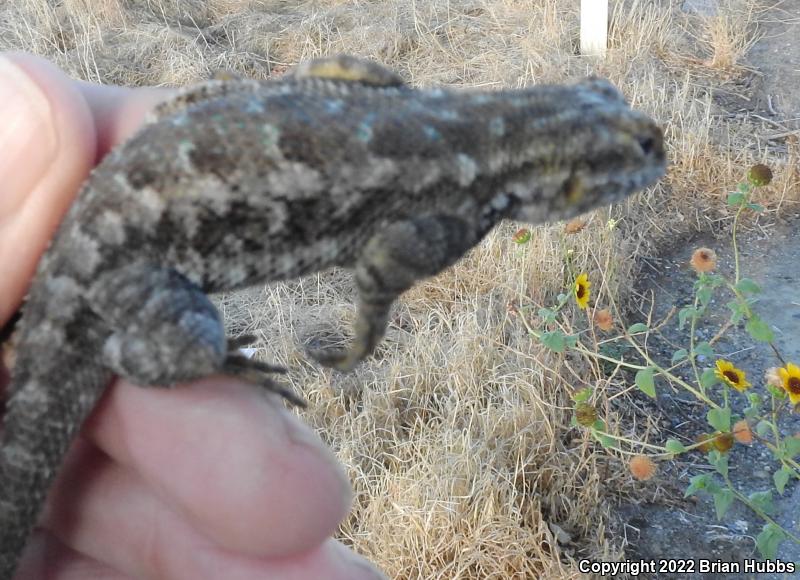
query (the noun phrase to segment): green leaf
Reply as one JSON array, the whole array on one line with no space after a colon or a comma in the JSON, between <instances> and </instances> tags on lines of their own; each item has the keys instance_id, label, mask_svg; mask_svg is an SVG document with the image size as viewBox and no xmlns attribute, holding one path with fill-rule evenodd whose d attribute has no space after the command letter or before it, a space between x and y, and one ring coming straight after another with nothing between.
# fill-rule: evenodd
<instances>
[{"instance_id":1,"label":"green leaf","mask_svg":"<svg viewBox=\"0 0 800 580\"><path fill-rule=\"evenodd\" d=\"M762 320L757 315L753 315L747 322L745 327L746 329L753 339L762 342L772 342L774 339L774 334L769 325Z\"/></svg>"},{"instance_id":2,"label":"green leaf","mask_svg":"<svg viewBox=\"0 0 800 580\"><path fill-rule=\"evenodd\" d=\"M732 503L734 498L734 494L730 489L724 488L715 493L713 497L717 519L722 521L722 519Z\"/></svg>"},{"instance_id":3,"label":"green leaf","mask_svg":"<svg viewBox=\"0 0 800 580\"><path fill-rule=\"evenodd\" d=\"M786 538L786 534L780 527L771 522L766 524L756 538L756 546L763 558L770 560L774 560L777 555L777 551L780 544Z\"/></svg>"},{"instance_id":4,"label":"green leaf","mask_svg":"<svg viewBox=\"0 0 800 580\"><path fill-rule=\"evenodd\" d=\"M567 347L571 348L575 348L577 344L578 340L578 336L579 335L576 334L572 335L565 335L564 338L565 343Z\"/></svg>"},{"instance_id":5,"label":"green leaf","mask_svg":"<svg viewBox=\"0 0 800 580\"><path fill-rule=\"evenodd\" d=\"M675 439L667 439L665 446L666 450L674 455L680 454L686 451L686 449L684 445Z\"/></svg>"},{"instance_id":6,"label":"green leaf","mask_svg":"<svg viewBox=\"0 0 800 580\"><path fill-rule=\"evenodd\" d=\"M574 395L573 400L574 402L579 403L588 401L592 394L592 389L587 387L579 391Z\"/></svg>"},{"instance_id":7,"label":"green leaf","mask_svg":"<svg viewBox=\"0 0 800 580\"><path fill-rule=\"evenodd\" d=\"M635 334L647 331L649 327L643 323L635 323L628 328L628 334Z\"/></svg>"},{"instance_id":8,"label":"green leaf","mask_svg":"<svg viewBox=\"0 0 800 580\"><path fill-rule=\"evenodd\" d=\"M543 345L555 352L560 353L564 351L566 347L565 336L562 331L553 331L551 332L547 332L542 334L540 339Z\"/></svg>"},{"instance_id":9,"label":"green leaf","mask_svg":"<svg viewBox=\"0 0 800 580\"><path fill-rule=\"evenodd\" d=\"M696 345L694 350L696 354L704 356L710 358L714 356L714 351L712 346L707 342L701 342Z\"/></svg>"},{"instance_id":10,"label":"green leaf","mask_svg":"<svg viewBox=\"0 0 800 580\"><path fill-rule=\"evenodd\" d=\"M747 193L751 192L752 188L752 186L747 182L740 182L737 186L737 191L747 194Z\"/></svg>"},{"instance_id":11,"label":"green leaf","mask_svg":"<svg viewBox=\"0 0 800 580\"><path fill-rule=\"evenodd\" d=\"M788 482L791 475L791 471L784 466L780 467L782 468L773 473L773 481L776 488L779 494L783 494L785 487Z\"/></svg>"},{"instance_id":12,"label":"green leaf","mask_svg":"<svg viewBox=\"0 0 800 580\"><path fill-rule=\"evenodd\" d=\"M762 420L757 423L756 428L756 432L760 437L765 438L770 434L771 430L771 423L765 420Z\"/></svg>"},{"instance_id":13,"label":"green leaf","mask_svg":"<svg viewBox=\"0 0 800 580\"><path fill-rule=\"evenodd\" d=\"M711 451L708 455L708 460L711 465L714 466L717 472L726 477L728 473L728 456L718 451Z\"/></svg>"},{"instance_id":14,"label":"green leaf","mask_svg":"<svg viewBox=\"0 0 800 580\"><path fill-rule=\"evenodd\" d=\"M759 285L751 279L747 278L741 278L735 287L739 292L744 293L756 294L761 292L761 289Z\"/></svg>"},{"instance_id":15,"label":"green leaf","mask_svg":"<svg viewBox=\"0 0 800 580\"><path fill-rule=\"evenodd\" d=\"M762 399L760 395L756 393L749 393L748 396L749 406L745 408L744 412L746 418L751 419L755 418L758 414L760 410L762 403Z\"/></svg>"},{"instance_id":16,"label":"green leaf","mask_svg":"<svg viewBox=\"0 0 800 580\"><path fill-rule=\"evenodd\" d=\"M730 432L730 424L731 412L730 408L711 408L707 414L707 421L713 428L719 431L726 432Z\"/></svg>"},{"instance_id":17,"label":"green leaf","mask_svg":"<svg viewBox=\"0 0 800 580\"><path fill-rule=\"evenodd\" d=\"M707 489L710 483L712 482L710 474L699 474L690 478L690 484L687 488L684 495L685 498L694 495L699 491Z\"/></svg>"},{"instance_id":18,"label":"green leaf","mask_svg":"<svg viewBox=\"0 0 800 580\"><path fill-rule=\"evenodd\" d=\"M606 435L598 434L598 439L601 444L604 448L616 448L618 444L617 440Z\"/></svg>"},{"instance_id":19,"label":"green leaf","mask_svg":"<svg viewBox=\"0 0 800 580\"><path fill-rule=\"evenodd\" d=\"M592 428L599 432L605 432L606 428L605 422L602 419L598 419L592 424Z\"/></svg>"},{"instance_id":20,"label":"green leaf","mask_svg":"<svg viewBox=\"0 0 800 580\"><path fill-rule=\"evenodd\" d=\"M549 323L554 322L556 317L556 313L554 310L547 308L540 308L538 311L539 316L542 318L543 322Z\"/></svg>"},{"instance_id":21,"label":"green leaf","mask_svg":"<svg viewBox=\"0 0 800 580\"><path fill-rule=\"evenodd\" d=\"M698 312L694 306L687 306L683 308L678 312L679 329L683 329L684 326L688 318L696 316Z\"/></svg>"},{"instance_id":22,"label":"green leaf","mask_svg":"<svg viewBox=\"0 0 800 580\"><path fill-rule=\"evenodd\" d=\"M739 192L730 192L727 197L727 205L730 207L736 207L740 205L745 202L746 198L746 194Z\"/></svg>"},{"instance_id":23,"label":"green leaf","mask_svg":"<svg viewBox=\"0 0 800 580\"><path fill-rule=\"evenodd\" d=\"M719 382L719 380L713 368L708 368L703 370L701 374L700 380L700 384L704 389L708 389L712 387Z\"/></svg>"},{"instance_id":24,"label":"green leaf","mask_svg":"<svg viewBox=\"0 0 800 580\"><path fill-rule=\"evenodd\" d=\"M748 203L747 206L750 209L758 213L765 211L765 207L763 205L755 203Z\"/></svg>"},{"instance_id":25,"label":"green leaf","mask_svg":"<svg viewBox=\"0 0 800 580\"><path fill-rule=\"evenodd\" d=\"M733 300L727 303L727 307L730 309L732 314L731 321L733 324L737 324L743 319L747 312L746 306L741 301L737 300Z\"/></svg>"},{"instance_id":26,"label":"green leaf","mask_svg":"<svg viewBox=\"0 0 800 580\"><path fill-rule=\"evenodd\" d=\"M713 289L709 286L705 286L697 291L697 295L699 303L704 307L708 305L712 297L713 293Z\"/></svg>"},{"instance_id":27,"label":"green leaf","mask_svg":"<svg viewBox=\"0 0 800 580\"><path fill-rule=\"evenodd\" d=\"M760 509L768 515L773 512L772 493L770 490L765 491L753 492L748 497L749 501L756 507Z\"/></svg>"},{"instance_id":28,"label":"green leaf","mask_svg":"<svg viewBox=\"0 0 800 580\"><path fill-rule=\"evenodd\" d=\"M782 448L785 454L786 459L793 458L799 454L800 454L800 437L796 436L785 438L782 442Z\"/></svg>"},{"instance_id":29,"label":"green leaf","mask_svg":"<svg viewBox=\"0 0 800 580\"><path fill-rule=\"evenodd\" d=\"M769 392L771 396L778 400L784 400L788 396L786 392L780 387L771 384L767 384L766 387L767 391Z\"/></svg>"},{"instance_id":30,"label":"green leaf","mask_svg":"<svg viewBox=\"0 0 800 580\"><path fill-rule=\"evenodd\" d=\"M557 300L560 306L563 306L569 299L569 295L565 293L561 293L557 295Z\"/></svg>"},{"instance_id":31,"label":"green leaf","mask_svg":"<svg viewBox=\"0 0 800 580\"><path fill-rule=\"evenodd\" d=\"M672 360L671 358L671 363L674 364L682 360L686 359L688 355L688 351L685 349L679 349L673 353Z\"/></svg>"},{"instance_id":32,"label":"green leaf","mask_svg":"<svg viewBox=\"0 0 800 580\"><path fill-rule=\"evenodd\" d=\"M654 376L655 368L650 367L638 371L635 376L635 384L639 389L650 397L655 398L656 394L654 382Z\"/></svg>"}]
</instances>

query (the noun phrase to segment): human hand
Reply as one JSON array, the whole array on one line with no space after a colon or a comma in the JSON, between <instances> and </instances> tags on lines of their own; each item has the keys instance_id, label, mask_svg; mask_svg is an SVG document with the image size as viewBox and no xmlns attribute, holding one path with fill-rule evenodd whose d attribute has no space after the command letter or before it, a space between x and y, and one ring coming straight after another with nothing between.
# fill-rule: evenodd
<instances>
[{"instance_id":1,"label":"human hand","mask_svg":"<svg viewBox=\"0 0 800 580\"><path fill-rule=\"evenodd\" d=\"M375 568L330 537L349 510L351 491L341 464L305 424L248 385L221 377L212 377L172 389L144 389L117 380L88 421L71 451L50 494L41 525L28 546L15 578L22 580L103 578L216 579L364 579L381 577ZM23 54L0 55L0 209L0 327L18 308L40 256L59 221L91 169L111 147L136 129L149 108L171 94L168 90L103 87L71 80L46 60ZM5 386L0 378L0 396Z\"/></svg>"}]
</instances>

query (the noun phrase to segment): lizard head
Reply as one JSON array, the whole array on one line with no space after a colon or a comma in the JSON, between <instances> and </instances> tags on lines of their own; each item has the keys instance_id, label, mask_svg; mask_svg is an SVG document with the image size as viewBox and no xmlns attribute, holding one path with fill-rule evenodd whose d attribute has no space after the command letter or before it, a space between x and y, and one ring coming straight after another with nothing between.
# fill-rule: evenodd
<instances>
[{"instance_id":1,"label":"lizard head","mask_svg":"<svg viewBox=\"0 0 800 580\"><path fill-rule=\"evenodd\" d=\"M544 107L560 107L560 111L542 111L542 103L531 101L526 122L539 129L531 131L531 141L509 156L510 167L502 173L508 176L500 186L501 195L492 200L493 205L511 204L510 217L517 220L533 223L566 219L598 207L614 203L656 182L666 171L666 158L662 131L650 117L629 107L621 93L606 80L592 78L568 87L553 87L553 97ZM541 100L541 93L531 93Z\"/></svg>"}]
</instances>

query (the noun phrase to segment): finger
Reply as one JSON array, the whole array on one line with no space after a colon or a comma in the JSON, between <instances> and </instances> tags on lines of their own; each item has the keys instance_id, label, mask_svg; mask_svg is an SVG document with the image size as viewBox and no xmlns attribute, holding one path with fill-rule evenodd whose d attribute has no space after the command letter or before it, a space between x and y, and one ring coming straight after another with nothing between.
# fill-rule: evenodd
<instances>
[{"instance_id":1,"label":"finger","mask_svg":"<svg viewBox=\"0 0 800 580\"><path fill-rule=\"evenodd\" d=\"M177 92L173 89L145 87L132 89L125 87L101 85L76 80L76 85L88 104L96 130L98 162L113 146L122 142L134 133L141 125L154 106Z\"/></svg>"},{"instance_id":2,"label":"finger","mask_svg":"<svg viewBox=\"0 0 800 580\"><path fill-rule=\"evenodd\" d=\"M58 490L52 499L52 510L48 515L57 535L73 549L132 577L171 580L190 578L198 580L223 578L227 580L286 579L374 579L380 577L373 567L336 542L328 541L295 555L276 554L271 558L249 556L221 548L153 493L153 489L129 470L113 462L91 445L83 444L76 451L60 477ZM228 514L229 519L239 518L241 514Z\"/></svg>"},{"instance_id":3,"label":"finger","mask_svg":"<svg viewBox=\"0 0 800 580\"><path fill-rule=\"evenodd\" d=\"M130 576L114 569L105 564L69 549L51 534L46 532L38 532L31 537L14 580L130 580Z\"/></svg>"},{"instance_id":4,"label":"finger","mask_svg":"<svg viewBox=\"0 0 800 580\"><path fill-rule=\"evenodd\" d=\"M0 197L0 313L0 326L17 309L41 254L79 185L88 173L95 156L94 127L86 103L70 79L46 60L28 54L13 53L0 56L0 151L0 181L3 185L3 193Z\"/></svg>"},{"instance_id":5,"label":"finger","mask_svg":"<svg viewBox=\"0 0 800 580\"><path fill-rule=\"evenodd\" d=\"M171 505L222 547L257 556L295 553L320 543L333 532L349 510L351 495L350 485L340 464L314 433L275 401L250 386L217 376L175 389L144 389L120 382L109 394L87 425L86 434L116 461L136 472Z\"/></svg>"},{"instance_id":6,"label":"finger","mask_svg":"<svg viewBox=\"0 0 800 580\"><path fill-rule=\"evenodd\" d=\"M40 256L78 189L92 168L112 146L123 140L136 130L152 107L172 94L175 90L150 88L133 89L98 85L72 80L50 62L30 54L8 53L0 56L0 147L3 153L0 163L0 181L4 185L0 203L0 287L0 327L19 306Z\"/></svg>"}]
</instances>

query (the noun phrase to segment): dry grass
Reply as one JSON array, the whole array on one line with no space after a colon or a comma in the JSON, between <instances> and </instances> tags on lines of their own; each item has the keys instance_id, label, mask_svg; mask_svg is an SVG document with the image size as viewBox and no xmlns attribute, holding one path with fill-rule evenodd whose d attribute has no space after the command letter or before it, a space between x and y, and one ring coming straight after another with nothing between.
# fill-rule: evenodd
<instances>
[{"instance_id":1,"label":"dry grass","mask_svg":"<svg viewBox=\"0 0 800 580\"><path fill-rule=\"evenodd\" d=\"M303 355L303 343L319 334L341 338L353 317L352 292L346 275L331 273L224 298L221 306L234 327L262 333L266 357L290 366L292 385L312 403L304 417L330 444L348 467L357 495L352 515L341 527L341 537L395 578L578 578L577 558L612 559L623 556L622 539L608 533L612 500L618 493L643 494L643 484L633 485L624 462L599 450L570 425L570 394L585 386L596 387L599 408L607 407L607 396L626 387L622 376L608 377L586 359L551 355L528 337L519 320L561 291L573 272L589 271L598 305L625 304L637 272L637 257L653 251L680 233L725 226L724 195L752 161L766 161L775 168L776 179L762 200L771 216L797 199L797 145L771 145L753 138L760 128L716 106L712 94L721 87L734 91L745 68L742 57L755 36L759 10L752 0L727 0L718 17L692 20L665 4L633 0L615 4L607 60L598 62L576 56L578 3L559 0L452 0L448 2L388 0L379 2L248 0L66 0L55 7L47 0L25 0L0 6L0 49L27 49L47 56L78 77L100 82L182 85L224 68L261 78L301 60L326 53L351 52L384 61L419 86L439 83L499 87L561 80L595 72L619 84L635 105L662 120L673 159L670 174L657 189L613 211L620 227L607 229L608 210L598 211L584 231L567 237L559 225L535 230L532 242L522 248L509 243L512 226L501 227L456 267L408 293L397 307L393 323L377 357L346 377L319 370ZM625 425L609 410L609 425L621 433L644 432L654 427ZM574 328L586 328L586 320L575 314Z\"/></svg>"}]
</instances>

